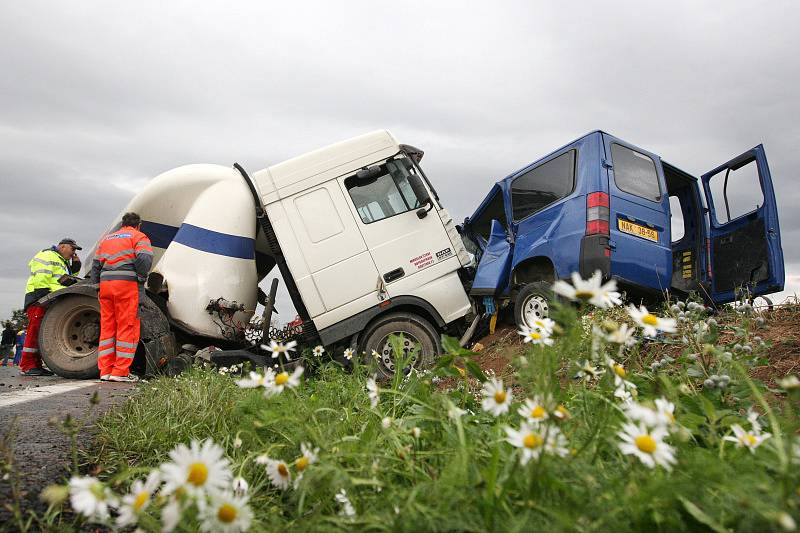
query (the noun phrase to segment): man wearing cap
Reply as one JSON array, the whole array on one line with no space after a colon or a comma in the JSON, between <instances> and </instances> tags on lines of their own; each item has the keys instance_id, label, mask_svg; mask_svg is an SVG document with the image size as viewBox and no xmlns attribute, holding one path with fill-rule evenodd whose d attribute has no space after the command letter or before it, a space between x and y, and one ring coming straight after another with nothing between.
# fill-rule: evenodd
<instances>
[{"instance_id":1,"label":"man wearing cap","mask_svg":"<svg viewBox=\"0 0 800 533\"><path fill-rule=\"evenodd\" d=\"M27 282L24 306L28 319L28 326L20 362L21 375L28 376L49 376L53 373L43 368L38 343L38 332L41 321L45 313L45 308L37 304L38 300L49 293L62 288L70 284L70 276L80 270L81 263L76 251L82 249L73 238L64 238L57 245L43 250L35 255L29 263L30 275Z\"/></svg>"}]
</instances>

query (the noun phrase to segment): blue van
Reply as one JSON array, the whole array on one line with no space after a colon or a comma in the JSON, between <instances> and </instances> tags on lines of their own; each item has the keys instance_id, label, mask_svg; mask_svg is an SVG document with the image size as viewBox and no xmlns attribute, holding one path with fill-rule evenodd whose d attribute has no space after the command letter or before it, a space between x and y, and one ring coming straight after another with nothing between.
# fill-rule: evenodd
<instances>
[{"instance_id":1,"label":"blue van","mask_svg":"<svg viewBox=\"0 0 800 533\"><path fill-rule=\"evenodd\" d=\"M602 131L594 131L556 150L496 183L472 216L460 228L466 244L478 261L470 291L491 311L494 306L513 303L517 325L531 325L533 319L547 316L551 283L577 272L586 278L598 269L606 279L613 277L630 298L663 296L667 291L681 297L693 291L714 305L734 301L743 287L754 297L783 290L784 266L776 202L764 149L762 144L697 178L666 162L656 155Z\"/></svg>"}]
</instances>

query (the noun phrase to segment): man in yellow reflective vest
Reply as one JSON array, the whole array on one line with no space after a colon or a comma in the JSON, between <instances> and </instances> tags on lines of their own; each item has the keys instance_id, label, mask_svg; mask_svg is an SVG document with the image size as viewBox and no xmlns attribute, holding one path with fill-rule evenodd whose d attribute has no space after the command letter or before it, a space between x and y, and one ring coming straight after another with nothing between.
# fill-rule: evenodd
<instances>
[{"instance_id":1,"label":"man in yellow reflective vest","mask_svg":"<svg viewBox=\"0 0 800 533\"><path fill-rule=\"evenodd\" d=\"M82 249L73 238L63 238L58 245L43 250L35 255L29 263L30 273L27 283L24 308L28 318L28 326L19 366L22 376L46 376L54 374L43 367L38 344L38 333L41 321L45 313L45 308L37 304L38 300L49 293L62 288L70 283L70 276L80 270L80 260L76 251Z\"/></svg>"}]
</instances>

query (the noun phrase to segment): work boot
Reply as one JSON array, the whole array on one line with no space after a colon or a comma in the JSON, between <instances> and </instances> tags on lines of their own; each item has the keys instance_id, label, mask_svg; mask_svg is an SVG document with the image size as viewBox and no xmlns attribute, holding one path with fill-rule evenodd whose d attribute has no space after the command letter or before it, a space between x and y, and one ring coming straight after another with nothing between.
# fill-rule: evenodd
<instances>
[{"instance_id":1,"label":"work boot","mask_svg":"<svg viewBox=\"0 0 800 533\"><path fill-rule=\"evenodd\" d=\"M124 376L119 376L111 375L108 380L112 382L123 382L134 383L139 381L139 379L135 374L131 374Z\"/></svg>"},{"instance_id":2,"label":"work boot","mask_svg":"<svg viewBox=\"0 0 800 533\"><path fill-rule=\"evenodd\" d=\"M46 376L52 376L55 374L50 371L40 367L34 367L26 371L21 371L19 375L26 376L37 376L41 377Z\"/></svg>"}]
</instances>

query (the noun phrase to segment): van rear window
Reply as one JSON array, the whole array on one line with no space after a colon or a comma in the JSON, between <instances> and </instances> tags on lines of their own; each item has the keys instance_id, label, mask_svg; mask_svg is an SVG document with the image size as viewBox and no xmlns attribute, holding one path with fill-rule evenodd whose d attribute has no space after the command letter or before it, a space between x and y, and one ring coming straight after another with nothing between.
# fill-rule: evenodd
<instances>
[{"instance_id":1,"label":"van rear window","mask_svg":"<svg viewBox=\"0 0 800 533\"><path fill-rule=\"evenodd\" d=\"M654 161L648 156L613 142L611 146L614 179L617 187L623 191L649 200L656 201L660 200L661 196L660 186Z\"/></svg>"},{"instance_id":2,"label":"van rear window","mask_svg":"<svg viewBox=\"0 0 800 533\"><path fill-rule=\"evenodd\" d=\"M513 180L511 187L512 212L515 223L539 211L545 207L569 195L574 188L576 150L571 150L526 172Z\"/></svg>"}]
</instances>

